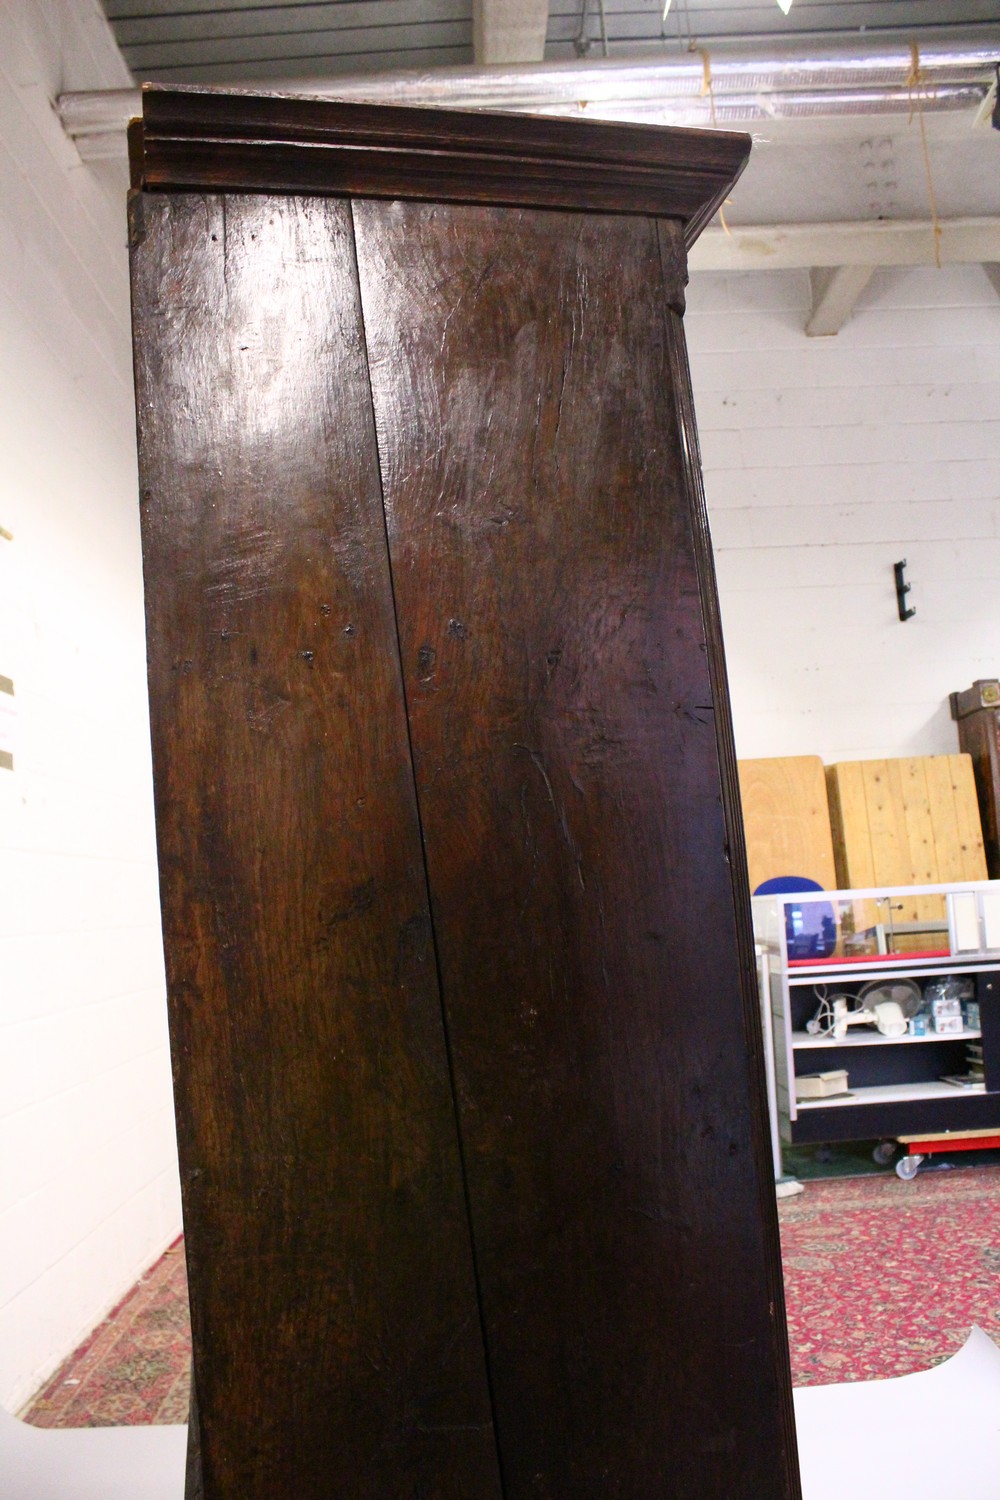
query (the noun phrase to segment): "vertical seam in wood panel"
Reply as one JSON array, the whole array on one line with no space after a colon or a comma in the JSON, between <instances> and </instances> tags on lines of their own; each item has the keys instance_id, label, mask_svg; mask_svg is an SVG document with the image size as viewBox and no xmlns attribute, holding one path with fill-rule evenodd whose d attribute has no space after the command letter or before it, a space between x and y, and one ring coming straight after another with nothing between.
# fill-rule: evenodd
<instances>
[{"instance_id":1,"label":"vertical seam in wood panel","mask_svg":"<svg viewBox=\"0 0 1000 1500\"><path fill-rule=\"evenodd\" d=\"M350 198L351 240L359 298L362 346L375 444L386 556L397 651L397 660L404 711L407 750L420 842L424 883L455 1126L455 1130L484 1362L501 1496L507 1496L488 1337L485 1322L484 1302L473 1224L466 1157L457 1092L452 1044L445 1005L443 976L432 900L423 815L416 775L410 716L410 706L402 647L396 589L385 501L383 461L374 409L363 289L358 258L354 201Z\"/></svg>"},{"instance_id":2,"label":"vertical seam in wood panel","mask_svg":"<svg viewBox=\"0 0 1000 1500\"><path fill-rule=\"evenodd\" d=\"M713 713L741 977L745 1045L762 1051L763 1041L751 924L745 848L739 806L739 787L735 748L728 709L728 688L708 520L682 317L672 307L673 292L666 283L662 224L659 220L650 220L657 239L664 312L664 324L681 445L681 463L690 509L692 544L699 585L699 602L713 696ZM790 1369L787 1353L787 1325L776 1206L769 1170L770 1140L765 1128L768 1106L760 1068L750 1068L752 1144L758 1173L760 1222L770 1227L771 1252L766 1270L774 1311L772 1327L776 1342L784 1331L785 1363L779 1362L779 1375L786 1375L779 1390L780 1424L786 1438L788 1500L801 1500ZM738 888L745 899L737 900Z\"/></svg>"}]
</instances>

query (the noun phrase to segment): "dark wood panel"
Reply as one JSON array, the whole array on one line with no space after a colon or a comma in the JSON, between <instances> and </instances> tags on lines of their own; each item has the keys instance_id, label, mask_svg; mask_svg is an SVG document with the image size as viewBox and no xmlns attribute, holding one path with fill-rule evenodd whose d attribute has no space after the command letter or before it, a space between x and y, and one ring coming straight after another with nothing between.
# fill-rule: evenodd
<instances>
[{"instance_id":1,"label":"dark wood panel","mask_svg":"<svg viewBox=\"0 0 1000 1500\"><path fill-rule=\"evenodd\" d=\"M134 308L150 686L162 901L199 1411L201 1474L191 1473L188 1492L213 1500L499 1496L497 1466L407 740L348 208L339 202L173 196L133 199Z\"/></svg>"},{"instance_id":2,"label":"dark wood panel","mask_svg":"<svg viewBox=\"0 0 1000 1500\"><path fill-rule=\"evenodd\" d=\"M440 967L458 1096L497 1427L507 1498L780 1500L797 1494L773 1187L766 1138L744 879L734 888L735 762L720 766L721 645L703 610L706 536L691 481L694 430L678 411L676 331L680 228L647 220L364 202L354 212L408 709Z\"/></svg>"},{"instance_id":3,"label":"dark wood panel","mask_svg":"<svg viewBox=\"0 0 1000 1500\"><path fill-rule=\"evenodd\" d=\"M985 705L981 703L978 687L961 694L951 694L952 715L957 721L959 750L969 754L972 759L987 867L990 879L1000 879L1000 711L994 697ZM995 690L993 681L986 683L991 696Z\"/></svg>"},{"instance_id":4,"label":"dark wood panel","mask_svg":"<svg viewBox=\"0 0 1000 1500\"><path fill-rule=\"evenodd\" d=\"M723 855L729 867L735 936L735 961L741 1011L741 1042L749 1066L747 1075L751 1155L756 1167L756 1221L762 1238L767 1295L774 1322L776 1387L765 1398L782 1453L782 1473L789 1472L790 1495L800 1495L795 1424L785 1314L784 1282L773 1183L773 1163L766 1084L762 1060L764 1046L746 848L722 625L682 309L666 298L665 330L680 447L680 476L690 519L692 552L699 583L707 669L713 703L725 837ZM676 237L669 224L658 224L660 252L667 288L676 259Z\"/></svg>"},{"instance_id":5,"label":"dark wood panel","mask_svg":"<svg viewBox=\"0 0 1000 1500\"><path fill-rule=\"evenodd\" d=\"M682 221L689 241L708 222L743 169L751 149L748 135L455 110L412 108L147 86L143 93L143 123L132 169L135 187L359 194L382 197L493 203L665 215Z\"/></svg>"}]
</instances>

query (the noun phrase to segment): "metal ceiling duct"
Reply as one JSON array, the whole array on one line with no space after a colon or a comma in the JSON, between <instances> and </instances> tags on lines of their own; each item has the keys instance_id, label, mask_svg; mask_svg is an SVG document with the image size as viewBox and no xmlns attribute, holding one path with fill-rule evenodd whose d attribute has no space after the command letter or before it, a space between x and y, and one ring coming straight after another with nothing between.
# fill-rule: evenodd
<instances>
[{"instance_id":1,"label":"metal ceiling duct","mask_svg":"<svg viewBox=\"0 0 1000 1500\"><path fill-rule=\"evenodd\" d=\"M908 47L823 47L805 56L785 51L756 55L720 50L629 61L593 60L525 65L417 70L273 82L264 91L395 104L540 112L682 124L710 124L713 119L720 125L736 126L765 120L892 113L909 109L916 92L925 111L979 108L991 87L1000 54L1000 36L993 47L977 42L930 46L919 52L919 85L911 86L913 55ZM126 121L140 112L139 91L64 93L57 103L64 126L85 158L122 154ZM711 69L712 99L706 96L706 56Z\"/></svg>"},{"instance_id":2,"label":"metal ceiling duct","mask_svg":"<svg viewBox=\"0 0 1000 1500\"><path fill-rule=\"evenodd\" d=\"M574 107L566 104L539 106L539 113L564 115L572 113L595 119L700 127L741 128L778 120L901 114L910 114L914 105L907 94L898 90L874 89L814 92L790 91L763 92L753 95L715 93L715 98L679 99L588 101ZM945 85L936 90L932 100L922 99L922 107L929 110L974 110L981 105L985 90L975 85Z\"/></svg>"},{"instance_id":3,"label":"metal ceiling duct","mask_svg":"<svg viewBox=\"0 0 1000 1500\"><path fill-rule=\"evenodd\" d=\"M562 104L663 100L701 96L705 78L705 56L709 56L713 90L717 98L728 93L750 96L794 90L833 94L867 88L906 93L912 65L910 48L876 49L860 54L854 49L827 48L806 56L790 54L752 56L721 50L623 62L600 59L552 64L421 70L290 83L279 90L346 98L378 98L381 102L422 103L446 106L525 110ZM995 46L932 48L920 51L921 91L927 108L939 86L965 85L977 88L981 98L989 87L1000 55L1000 35Z\"/></svg>"}]
</instances>

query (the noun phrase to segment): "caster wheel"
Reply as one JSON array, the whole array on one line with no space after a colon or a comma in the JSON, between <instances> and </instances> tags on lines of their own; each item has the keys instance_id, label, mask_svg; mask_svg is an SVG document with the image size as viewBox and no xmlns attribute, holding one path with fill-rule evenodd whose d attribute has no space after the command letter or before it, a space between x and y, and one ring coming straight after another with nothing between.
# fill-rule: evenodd
<instances>
[{"instance_id":1,"label":"caster wheel","mask_svg":"<svg viewBox=\"0 0 1000 1500\"><path fill-rule=\"evenodd\" d=\"M820 1163L827 1164L833 1161L834 1157L834 1153L832 1149L826 1146L822 1146L817 1149L816 1158Z\"/></svg>"},{"instance_id":2,"label":"caster wheel","mask_svg":"<svg viewBox=\"0 0 1000 1500\"><path fill-rule=\"evenodd\" d=\"M903 1156L896 1164L896 1172L898 1177L905 1181L910 1181L916 1176L923 1157L919 1154Z\"/></svg>"},{"instance_id":3,"label":"caster wheel","mask_svg":"<svg viewBox=\"0 0 1000 1500\"><path fill-rule=\"evenodd\" d=\"M888 1166L894 1159L896 1152L896 1145L894 1141L885 1140L878 1143L873 1150L872 1154L873 1160L878 1166Z\"/></svg>"}]
</instances>

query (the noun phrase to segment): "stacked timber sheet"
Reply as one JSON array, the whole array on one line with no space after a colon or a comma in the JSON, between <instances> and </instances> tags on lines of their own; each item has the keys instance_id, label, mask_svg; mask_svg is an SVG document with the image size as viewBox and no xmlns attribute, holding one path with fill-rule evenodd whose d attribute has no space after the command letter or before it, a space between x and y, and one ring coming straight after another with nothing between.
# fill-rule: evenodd
<instances>
[{"instance_id":1,"label":"stacked timber sheet","mask_svg":"<svg viewBox=\"0 0 1000 1500\"><path fill-rule=\"evenodd\" d=\"M818 757L807 756L746 760L739 762L741 798L745 825L751 891L775 876L799 876L815 880L823 888L857 889L926 885L988 878L971 757L967 754L838 762L825 768ZM906 921L931 920L924 901L915 898L906 909Z\"/></svg>"},{"instance_id":2,"label":"stacked timber sheet","mask_svg":"<svg viewBox=\"0 0 1000 1500\"><path fill-rule=\"evenodd\" d=\"M824 766L818 755L740 760L739 765L740 794L745 826L750 889L754 893L764 881L785 877L804 877L829 890L837 884Z\"/></svg>"},{"instance_id":3,"label":"stacked timber sheet","mask_svg":"<svg viewBox=\"0 0 1000 1500\"><path fill-rule=\"evenodd\" d=\"M827 769L831 824L839 887L849 889L927 885L988 878L971 758L965 754L950 755L836 763ZM896 911L897 922L913 926L910 947L934 947L944 916L942 897L933 896L904 900Z\"/></svg>"},{"instance_id":4,"label":"stacked timber sheet","mask_svg":"<svg viewBox=\"0 0 1000 1500\"><path fill-rule=\"evenodd\" d=\"M839 883L846 888L927 884L988 878L970 755L953 755L835 763L826 769L834 850Z\"/></svg>"}]
</instances>

